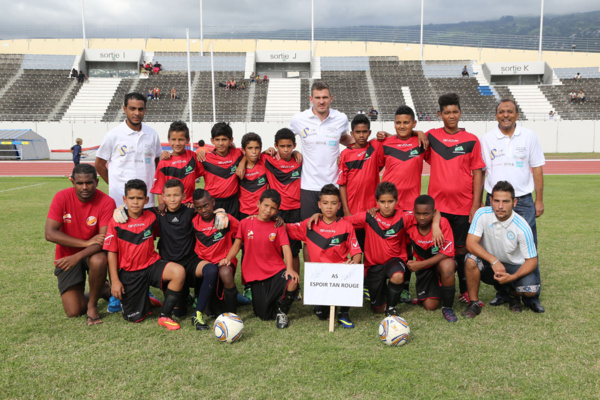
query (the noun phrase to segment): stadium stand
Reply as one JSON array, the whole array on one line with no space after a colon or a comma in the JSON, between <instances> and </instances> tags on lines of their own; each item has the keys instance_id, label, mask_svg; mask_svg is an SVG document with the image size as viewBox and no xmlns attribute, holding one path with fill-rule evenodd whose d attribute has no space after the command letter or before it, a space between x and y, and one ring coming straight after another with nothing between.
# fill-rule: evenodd
<instances>
[{"instance_id":1,"label":"stadium stand","mask_svg":"<svg viewBox=\"0 0 600 400\"><path fill-rule=\"evenodd\" d=\"M219 83L224 85L230 78L235 78L239 85L243 79L243 71L215 71L215 94L216 116L217 120L224 121L243 121L246 119L249 95L249 90L227 90L223 87L219 87ZM198 72L200 76L195 87L193 93L192 101L193 105L193 116L195 121L204 122L212 122L213 118L212 109L212 99L211 76L211 72ZM260 85L268 86L267 84L261 83Z\"/></svg>"},{"instance_id":2,"label":"stadium stand","mask_svg":"<svg viewBox=\"0 0 600 400\"><path fill-rule=\"evenodd\" d=\"M132 92L135 87L137 87L137 82L131 79L123 79L120 83L117 89L114 94L112 99L102 119L103 122L116 122L121 120L124 118L124 114L122 112L124 97L126 94ZM132 89L132 84L134 85Z\"/></svg>"},{"instance_id":3,"label":"stadium stand","mask_svg":"<svg viewBox=\"0 0 600 400\"><path fill-rule=\"evenodd\" d=\"M584 79L589 78L600 78L600 71L598 67L583 67L581 68L555 68L554 72L559 79L564 82L566 80L572 80L578 72Z\"/></svg>"},{"instance_id":4,"label":"stadium stand","mask_svg":"<svg viewBox=\"0 0 600 400\"><path fill-rule=\"evenodd\" d=\"M72 55L60 55L38 54L25 54L22 61L21 68L24 69L49 70L62 70L64 74L67 78L73 66L76 56Z\"/></svg>"},{"instance_id":5,"label":"stadium stand","mask_svg":"<svg viewBox=\"0 0 600 400\"><path fill-rule=\"evenodd\" d=\"M564 85L547 85L539 86L541 90L563 120L579 120L598 119L600 107L600 77L596 78L585 78L576 81L571 78L567 79L561 79ZM582 89L586 96L586 100L584 104L575 104L571 105L569 99L569 94L572 89L577 93ZM578 71L582 74L584 72Z\"/></svg>"},{"instance_id":6,"label":"stadium stand","mask_svg":"<svg viewBox=\"0 0 600 400\"><path fill-rule=\"evenodd\" d=\"M494 86L494 88L497 92L501 100L502 99L509 99L513 101L517 104L520 113L519 118L521 120L527 120L527 116L522 111L521 107L518 102L511 93L507 86ZM492 115L494 112L496 103L495 105L494 103L494 107L492 110Z\"/></svg>"},{"instance_id":7,"label":"stadium stand","mask_svg":"<svg viewBox=\"0 0 600 400\"><path fill-rule=\"evenodd\" d=\"M478 81L474 78L467 78L455 77L453 78L431 78L429 81L434 92L438 96L447 93L453 92L458 94L460 98L460 102L463 115L463 119L474 121L489 120L493 114L493 111L496 104L496 100L494 96L485 96L480 93L478 89Z\"/></svg>"},{"instance_id":8,"label":"stadium stand","mask_svg":"<svg viewBox=\"0 0 600 400\"><path fill-rule=\"evenodd\" d=\"M169 122L182 119L185 108L188 103L188 78L186 73L168 71L164 71L157 75L153 75L146 79L139 79L134 91L146 95L148 91L156 86L160 89L160 100L147 100L147 112L144 120L151 122ZM176 88L178 100L170 100L170 92L172 87ZM192 81L197 72L192 72ZM123 99L125 92L121 98Z\"/></svg>"},{"instance_id":9,"label":"stadium stand","mask_svg":"<svg viewBox=\"0 0 600 400\"><path fill-rule=\"evenodd\" d=\"M255 88L254 96L253 111L251 117L251 122L264 122L265 111L267 99L267 95L269 84L267 83L262 83L260 84L253 84Z\"/></svg>"},{"instance_id":10,"label":"stadium stand","mask_svg":"<svg viewBox=\"0 0 600 400\"><path fill-rule=\"evenodd\" d=\"M23 55L19 54L5 54L0 56L0 89L4 88L6 85L19 71L22 63Z\"/></svg>"}]
</instances>

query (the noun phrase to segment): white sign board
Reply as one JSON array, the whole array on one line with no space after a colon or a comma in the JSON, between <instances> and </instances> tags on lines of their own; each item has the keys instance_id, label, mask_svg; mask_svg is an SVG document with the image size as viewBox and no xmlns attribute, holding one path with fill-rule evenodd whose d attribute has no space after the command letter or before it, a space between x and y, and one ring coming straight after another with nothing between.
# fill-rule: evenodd
<instances>
[{"instance_id":1,"label":"white sign board","mask_svg":"<svg viewBox=\"0 0 600 400\"><path fill-rule=\"evenodd\" d=\"M307 262L304 266L304 295L303 293L304 304L311 305L338 306L361 307L363 303L363 293L364 265L360 264L343 264L315 263Z\"/></svg>"},{"instance_id":2,"label":"white sign board","mask_svg":"<svg viewBox=\"0 0 600 400\"><path fill-rule=\"evenodd\" d=\"M545 69L545 62L506 62L502 63L486 63L485 65L488 69L491 75L544 75Z\"/></svg>"},{"instance_id":3,"label":"white sign board","mask_svg":"<svg viewBox=\"0 0 600 400\"><path fill-rule=\"evenodd\" d=\"M142 50L116 50L94 49L85 49L85 60L89 62L103 62L107 61L112 62L139 62L142 58Z\"/></svg>"},{"instance_id":4,"label":"white sign board","mask_svg":"<svg viewBox=\"0 0 600 400\"><path fill-rule=\"evenodd\" d=\"M256 63L311 63L311 56L310 51L292 51L282 50L280 51L256 51L255 58Z\"/></svg>"}]
</instances>

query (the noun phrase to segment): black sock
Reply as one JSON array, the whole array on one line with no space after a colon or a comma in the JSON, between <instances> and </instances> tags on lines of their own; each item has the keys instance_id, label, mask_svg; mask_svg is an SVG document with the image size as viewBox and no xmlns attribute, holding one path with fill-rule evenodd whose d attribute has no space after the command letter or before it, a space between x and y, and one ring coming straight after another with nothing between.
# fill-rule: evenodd
<instances>
[{"instance_id":1,"label":"black sock","mask_svg":"<svg viewBox=\"0 0 600 400\"><path fill-rule=\"evenodd\" d=\"M466 278L465 273L464 267L465 263L465 255L457 254L455 258L456 262L456 270L458 277L460 294L465 293L467 290Z\"/></svg>"},{"instance_id":2,"label":"black sock","mask_svg":"<svg viewBox=\"0 0 600 400\"><path fill-rule=\"evenodd\" d=\"M224 291L224 301L226 310L224 311L228 312L235 313L237 312L237 296L238 292L236 287L232 287L234 288L225 288Z\"/></svg>"},{"instance_id":3,"label":"black sock","mask_svg":"<svg viewBox=\"0 0 600 400\"><path fill-rule=\"evenodd\" d=\"M202 270L203 276L202 284L197 292L197 300L196 311L203 312L206 307L209 298L211 294L214 289L215 285L218 275L218 267L211 263L204 265Z\"/></svg>"},{"instance_id":4,"label":"black sock","mask_svg":"<svg viewBox=\"0 0 600 400\"><path fill-rule=\"evenodd\" d=\"M403 284L397 284L390 282L388 282L387 289L387 304L388 308L390 307L394 307L398 304L401 294L403 286Z\"/></svg>"},{"instance_id":5,"label":"black sock","mask_svg":"<svg viewBox=\"0 0 600 400\"><path fill-rule=\"evenodd\" d=\"M174 307L177 305L181 298L183 293L181 290L177 292L169 289L165 290L165 300L161 312L161 316L171 317L173 312Z\"/></svg>"},{"instance_id":6,"label":"black sock","mask_svg":"<svg viewBox=\"0 0 600 400\"><path fill-rule=\"evenodd\" d=\"M340 313L348 313L350 308L351 307L347 307L347 306L345 307L340 307Z\"/></svg>"},{"instance_id":7,"label":"black sock","mask_svg":"<svg viewBox=\"0 0 600 400\"><path fill-rule=\"evenodd\" d=\"M297 295L299 289L297 289L293 291L286 291L286 292L283 298L280 303L279 307L282 312L286 314L288 314L291 307Z\"/></svg>"},{"instance_id":8,"label":"black sock","mask_svg":"<svg viewBox=\"0 0 600 400\"><path fill-rule=\"evenodd\" d=\"M412 271L411 271L407 268L405 272L404 273L404 280L403 287L405 290L409 290L411 275L412 275Z\"/></svg>"},{"instance_id":9,"label":"black sock","mask_svg":"<svg viewBox=\"0 0 600 400\"><path fill-rule=\"evenodd\" d=\"M451 308L453 307L455 292L455 286L442 286L442 306Z\"/></svg>"}]
</instances>

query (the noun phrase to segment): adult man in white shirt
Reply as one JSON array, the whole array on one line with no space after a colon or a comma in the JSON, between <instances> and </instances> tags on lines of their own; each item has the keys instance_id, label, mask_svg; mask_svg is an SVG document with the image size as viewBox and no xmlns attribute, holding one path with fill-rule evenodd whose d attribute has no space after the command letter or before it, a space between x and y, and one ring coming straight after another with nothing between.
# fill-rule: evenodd
<instances>
[{"instance_id":1,"label":"adult man in white shirt","mask_svg":"<svg viewBox=\"0 0 600 400\"><path fill-rule=\"evenodd\" d=\"M532 231L534 241L537 248L537 232L536 219L544 213L543 192L543 167L545 160L543 152L534 132L516 124L519 116L516 105L513 100L504 99L498 105L496 111L497 127L480 138L483 159L486 165L486 175L484 186L487 193L486 205L490 205L490 194L497 181L509 181L514 188L517 201L514 211L526 220ZM539 303L539 294L524 300L526 306L537 312L544 312L543 307ZM508 294L500 292L490 304L494 306L503 304L508 301ZM534 189L536 194L535 203L532 196Z\"/></svg>"},{"instance_id":2,"label":"adult man in white shirt","mask_svg":"<svg viewBox=\"0 0 600 400\"><path fill-rule=\"evenodd\" d=\"M525 219L512 210L518 202L512 185L506 181L498 181L492 190L492 206L480 208L475 214L467 237L466 245L469 252L465 259L465 270L470 302L462 315L467 318L475 318L481 311L481 307L478 302L478 294L480 281L498 287L506 288L510 294L509 307L512 311L521 312L523 308L520 297L531 298L537 294L541 283L539 272L536 248L531 229Z\"/></svg>"},{"instance_id":3,"label":"adult man in white shirt","mask_svg":"<svg viewBox=\"0 0 600 400\"><path fill-rule=\"evenodd\" d=\"M109 184L109 194L115 201L118 207L123 205L124 184L131 179L142 179L148 187L152 186L156 167L162 150L160 141L157 132L147 125L142 123L146 109L146 98L138 93L130 93L125 96L123 109L126 115L126 120L106 134L96 156L95 166L99 175ZM151 196L146 208L154 207L154 196Z\"/></svg>"},{"instance_id":4,"label":"adult man in white shirt","mask_svg":"<svg viewBox=\"0 0 600 400\"><path fill-rule=\"evenodd\" d=\"M327 184L336 184L338 173L338 167L337 160L340 154L339 144L350 146L354 141L348 133L348 119L346 115L330 107L333 97L329 87L324 81L317 81L312 84L310 100L312 107L293 116L289 127L296 135L300 136L302 147L303 162L301 180L301 216L302 220L320 212L318 205L318 196L321 188Z\"/></svg>"}]
</instances>

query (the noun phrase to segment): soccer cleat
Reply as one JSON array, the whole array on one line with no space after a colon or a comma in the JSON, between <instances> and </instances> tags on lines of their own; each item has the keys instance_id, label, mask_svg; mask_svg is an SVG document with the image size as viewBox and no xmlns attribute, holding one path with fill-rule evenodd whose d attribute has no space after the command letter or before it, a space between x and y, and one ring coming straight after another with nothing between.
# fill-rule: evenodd
<instances>
[{"instance_id":1,"label":"soccer cleat","mask_svg":"<svg viewBox=\"0 0 600 400\"><path fill-rule=\"evenodd\" d=\"M244 288L243 296L252 301L252 291L250 287L248 286Z\"/></svg>"},{"instance_id":2,"label":"soccer cleat","mask_svg":"<svg viewBox=\"0 0 600 400\"><path fill-rule=\"evenodd\" d=\"M385 313L386 317L393 316L399 316L398 312L396 308L397 307L387 307L385 311Z\"/></svg>"},{"instance_id":3,"label":"soccer cleat","mask_svg":"<svg viewBox=\"0 0 600 400\"><path fill-rule=\"evenodd\" d=\"M117 299L111 295L109 299L109 304L107 310L110 314L111 313L117 312L122 310L122 306L120 300Z\"/></svg>"},{"instance_id":4,"label":"soccer cleat","mask_svg":"<svg viewBox=\"0 0 600 400\"><path fill-rule=\"evenodd\" d=\"M470 302L470 298L468 292L463 292L458 298L458 300L459 302L469 304Z\"/></svg>"},{"instance_id":5,"label":"soccer cleat","mask_svg":"<svg viewBox=\"0 0 600 400\"><path fill-rule=\"evenodd\" d=\"M403 289L401 293L400 302L407 304L412 302L409 291L407 289Z\"/></svg>"},{"instance_id":6,"label":"soccer cleat","mask_svg":"<svg viewBox=\"0 0 600 400\"><path fill-rule=\"evenodd\" d=\"M457 322L458 320L457 316L455 315L454 310L450 307L443 307L442 309L442 313L445 319L449 322Z\"/></svg>"},{"instance_id":7,"label":"soccer cleat","mask_svg":"<svg viewBox=\"0 0 600 400\"><path fill-rule=\"evenodd\" d=\"M370 299L370 294L368 288L364 287L363 291L364 299L368 301L370 301L371 297Z\"/></svg>"},{"instance_id":8,"label":"soccer cleat","mask_svg":"<svg viewBox=\"0 0 600 400\"><path fill-rule=\"evenodd\" d=\"M328 318L328 314L326 311L327 307L317 306L316 305L313 309L313 313L317 316L319 320L327 320Z\"/></svg>"},{"instance_id":9,"label":"soccer cleat","mask_svg":"<svg viewBox=\"0 0 600 400\"><path fill-rule=\"evenodd\" d=\"M499 306L504 304L508 302L509 301L505 298L501 296L496 295L496 297L492 300L490 301L490 305L493 306Z\"/></svg>"},{"instance_id":10,"label":"soccer cleat","mask_svg":"<svg viewBox=\"0 0 600 400\"><path fill-rule=\"evenodd\" d=\"M180 325L176 321L169 317L165 316L161 316L158 320L158 324L166 328L171 331L180 329Z\"/></svg>"},{"instance_id":11,"label":"soccer cleat","mask_svg":"<svg viewBox=\"0 0 600 400\"><path fill-rule=\"evenodd\" d=\"M481 311L481 308L478 303L474 301L470 303L469 304L465 310L463 311L462 316L466 318L474 318L478 315L479 315Z\"/></svg>"},{"instance_id":12,"label":"soccer cleat","mask_svg":"<svg viewBox=\"0 0 600 400\"><path fill-rule=\"evenodd\" d=\"M150 302L153 307L162 307L162 302L157 298L149 291L148 294Z\"/></svg>"},{"instance_id":13,"label":"soccer cleat","mask_svg":"<svg viewBox=\"0 0 600 400\"><path fill-rule=\"evenodd\" d=\"M509 310L513 311L514 312L522 312L523 310L523 305L521 301L520 297L511 297L509 301Z\"/></svg>"},{"instance_id":14,"label":"soccer cleat","mask_svg":"<svg viewBox=\"0 0 600 400\"><path fill-rule=\"evenodd\" d=\"M347 329L351 329L355 327L354 323L351 320L348 312L342 312L338 313L338 322L343 328Z\"/></svg>"},{"instance_id":15,"label":"soccer cleat","mask_svg":"<svg viewBox=\"0 0 600 400\"><path fill-rule=\"evenodd\" d=\"M206 330L208 329L208 325L204 321L202 312L198 311L196 311L196 315L192 318L192 323L198 331L202 330Z\"/></svg>"},{"instance_id":16,"label":"soccer cleat","mask_svg":"<svg viewBox=\"0 0 600 400\"><path fill-rule=\"evenodd\" d=\"M284 313L279 309L278 309L276 317L276 325L278 329L283 329L288 327L289 325L289 320L286 314Z\"/></svg>"},{"instance_id":17,"label":"soccer cleat","mask_svg":"<svg viewBox=\"0 0 600 400\"><path fill-rule=\"evenodd\" d=\"M537 313L543 313L545 312L545 308L541 305L539 301L533 301L532 303L525 305L529 308L534 312Z\"/></svg>"}]
</instances>

